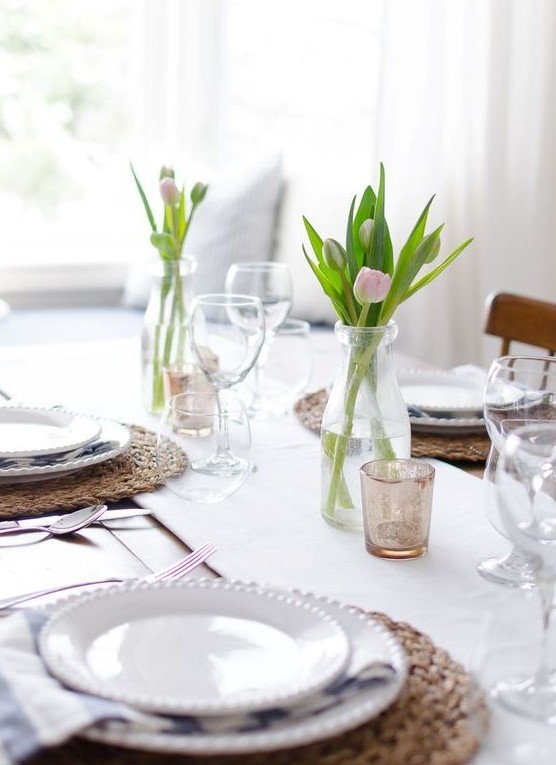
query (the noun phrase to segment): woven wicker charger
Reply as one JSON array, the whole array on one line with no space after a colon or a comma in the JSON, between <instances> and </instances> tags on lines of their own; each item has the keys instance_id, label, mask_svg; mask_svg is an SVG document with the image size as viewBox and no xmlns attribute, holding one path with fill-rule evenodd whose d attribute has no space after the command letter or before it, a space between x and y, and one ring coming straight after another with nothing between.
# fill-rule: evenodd
<instances>
[{"instance_id":1,"label":"woven wicker charger","mask_svg":"<svg viewBox=\"0 0 556 765\"><path fill-rule=\"evenodd\" d=\"M464 434L456 436L450 435L417 433L413 432L411 437L412 447L412 456L445 459L455 461L462 461L484 463L486 460L490 446L490 440L486 434ZM294 407L294 411L297 417L303 425L316 433L320 432L322 417L327 401L328 395L326 390L322 389L305 396L298 400Z\"/></svg>"},{"instance_id":2,"label":"woven wicker charger","mask_svg":"<svg viewBox=\"0 0 556 765\"><path fill-rule=\"evenodd\" d=\"M374 617L394 632L407 652L409 667L408 679L398 699L379 716L353 730L336 737L293 749L262 754L202 757L141 752L75 740L59 748L42 753L29 761L30 765L171 765L410 765L463 765L474 755L488 726L488 711L483 698L461 666L452 660L448 654L434 645L430 639L408 624L394 622L383 614L375 613Z\"/></svg>"},{"instance_id":3,"label":"woven wicker charger","mask_svg":"<svg viewBox=\"0 0 556 765\"><path fill-rule=\"evenodd\" d=\"M26 515L35 515L53 510L70 510L102 502L124 499L139 493L152 491L169 477L180 474L187 468L187 456L172 442L168 441L165 452L166 466L162 474L157 470L156 455L156 434L142 427L133 425L131 429L132 436L130 444L126 451L114 458L46 481L15 483L3 486L0 496L0 518L4 519Z\"/></svg>"}]
</instances>

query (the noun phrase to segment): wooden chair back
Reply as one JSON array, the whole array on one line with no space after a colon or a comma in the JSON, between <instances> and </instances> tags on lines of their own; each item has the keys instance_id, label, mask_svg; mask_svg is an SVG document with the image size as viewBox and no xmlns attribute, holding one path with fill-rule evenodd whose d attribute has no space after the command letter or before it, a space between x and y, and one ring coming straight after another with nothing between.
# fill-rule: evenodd
<instances>
[{"instance_id":1,"label":"wooden chair back","mask_svg":"<svg viewBox=\"0 0 556 765\"><path fill-rule=\"evenodd\" d=\"M546 350L551 357L556 353L556 304L507 293L500 292L490 294L486 301L485 322L484 329L485 333L502 338L501 355L508 355L510 351L510 345L511 341L520 342Z\"/></svg>"}]
</instances>

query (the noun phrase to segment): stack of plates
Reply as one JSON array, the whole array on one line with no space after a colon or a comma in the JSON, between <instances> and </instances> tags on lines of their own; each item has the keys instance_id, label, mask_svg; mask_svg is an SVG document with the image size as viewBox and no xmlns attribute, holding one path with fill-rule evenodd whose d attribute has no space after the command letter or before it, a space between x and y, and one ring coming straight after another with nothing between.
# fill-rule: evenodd
<instances>
[{"instance_id":1,"label":"stack of plates","mask_svg":"<svg viewBox=\"0 0 556 765\"><path fill-rule=\"evenodd\" d=\"M51 409L38 407L9 405L0 407L0 482L33 481L54 477L113 458L122 452L130 442L131 435L129 429L117 422L73 413L59 408Z\"/></svg>"},{"instance_id":2,"label":"stack of plates","mask_svg":"<svg viewBox=\"0 0 556 765\"><path fill-rule=\"evenodd\" d=\"M156 751L207 754L265 751L301 745L344 732L379 714L398 696L406 676L406 659L397 641L388 630L360 611L309 594L291 593L240 582L195 579L115 588L74 596L51 617L40 634L39 649L51 673L71 688L127 705L121 720L95 725L83 734L88 738L117 745Z\"/></svg>"},{"instance_id":3,"label":"stack of plates","mask_svg":"<svg viewBox=\"0 0 556 765\"><path fill-rule=\"evenodd\" d=\"M413 431L461 435L484 432L483 408L484 382L479 376L465 376L445 371L411 371L399 372L398 379L403 397L409 411Z\"/></svg>"}]
</instances>

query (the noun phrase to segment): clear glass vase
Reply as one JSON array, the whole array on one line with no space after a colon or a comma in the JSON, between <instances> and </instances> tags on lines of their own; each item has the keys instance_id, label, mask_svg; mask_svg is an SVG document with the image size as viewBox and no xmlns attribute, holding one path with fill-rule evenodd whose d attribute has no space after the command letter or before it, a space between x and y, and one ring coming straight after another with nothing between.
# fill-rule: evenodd
<instances>
[{"instance_id":1,"label":"clear glass vase","mask_svg":"<svg viewBox=\"0 0 556 765\"><path fill-rule=\"evenodd\" d=\"M362 328L347 326L338 322L335 327L335 333L342 347L342 368L333 386L323 415L321 431L321 466L322 512L324 519L333 526L344 529L359 530L363 528L359 471L362 465L373 459L409 458L411 449L410 422L397 380L392 357L392 344L397 335L397 325L392 320L388 325L372 328Z\"/></svg>"},{"instance_id":2,"label":"clear glass vase","mask_svg":"<svg viewBox=\"0 0 556 765\"><path fill-rule=\"evenodd\" d=\"M159 414L165 405L165 375L169 369L180 370L186 373L189 368L193 376L199 372L194 362L189 339L189 316L193 293L193 275L197 267L196 259L188 255L176 260L155 260L150 265L152 280L151 292L144 317L142 335L142 384L144 405L149 412Z\"/></svg>"}]
</instances>

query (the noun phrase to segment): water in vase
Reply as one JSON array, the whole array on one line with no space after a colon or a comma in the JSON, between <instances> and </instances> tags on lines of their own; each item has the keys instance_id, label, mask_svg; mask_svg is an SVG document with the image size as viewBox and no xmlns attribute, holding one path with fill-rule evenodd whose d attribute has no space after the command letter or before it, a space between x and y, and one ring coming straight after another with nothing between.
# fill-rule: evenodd
<instances>
[{"instance_id":1,"label":"water in vase","mask_svg":"<svg viewBox=\"0 0 556 765\"><path fill-rule=\"evenodd\" d=\"M385 431L393 434L386 437L357 436L357 425L354 424L354 434L348 438L341 435L342 429L341 424L334 424L329 428L323 430L321 436L323 447L321 451L321 482L323 514L329 523L339 528L358 530L363 528L362 508L359 470L364 463L377 459L405 458L410 456L411 446L411 438L408 429L386 422L382 424ZM343 467L336 481L336 489L331 488L333 453L336 441L340 450L346 445Z\"/></svg>"}]
</instances>

